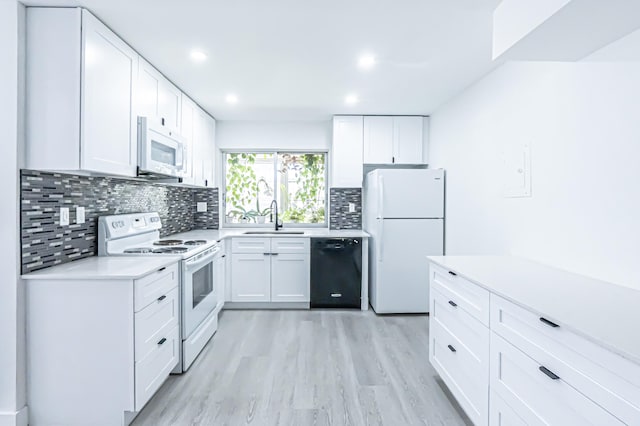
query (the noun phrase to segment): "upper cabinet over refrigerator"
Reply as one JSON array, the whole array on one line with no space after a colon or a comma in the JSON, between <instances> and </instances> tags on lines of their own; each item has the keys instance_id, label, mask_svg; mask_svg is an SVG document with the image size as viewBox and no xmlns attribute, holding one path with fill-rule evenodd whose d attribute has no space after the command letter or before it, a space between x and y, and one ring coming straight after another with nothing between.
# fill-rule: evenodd
<instances>
[{"instance_id":1,"label":"upper cabinet over refrigerator","mask_svg":"<svg viewBox=\"0 0 640 426\"><path fill-rule=\"evenodd\" d=\"M427 163L426 155L427 151L426 146L429 118L418 116L364 116L364 164L393 164L418 165Z\"/></svg>"}]
</instances>

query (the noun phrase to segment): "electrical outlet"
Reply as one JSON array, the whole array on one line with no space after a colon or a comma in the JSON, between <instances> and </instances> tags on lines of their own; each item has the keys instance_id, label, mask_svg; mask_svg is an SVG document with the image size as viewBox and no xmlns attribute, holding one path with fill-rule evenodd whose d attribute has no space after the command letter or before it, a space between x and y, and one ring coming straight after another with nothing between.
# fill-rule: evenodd
<instances>
[{"instance_id":1,"label":"electrical outlet","mask_svg":"<svg viewBox=\"0 0 640 426\"><path fill-rule=\"evenodd\" d=\"M355 203L349 203L348 208L349 213L355 213L356 211Z\"/></svg>"},{"instance_id":2,"label":"electrical outlet","mask_svg":"<svg viewBox=\"0 0 640 426\"><path fill-rule=\"evenodd\" d=\"M197 202L197 212L207 212L207 203L205 202Z\"/></svg>"},{"instance_id":3,"label":"electrical outlet","mask_svg":"<svg viewBox=\"0 0 640 426\"><path fill-rule=\"evenodd\" d=\"M68 226L69 224L69 208L65 207L61 208L60 209L60 226Z\"/></svg>"},{"instance_id":4,"label":"electrical outlet","mask_svg":"<svg viewBox=\"0 0 640 426\"><path fill-rule=\"evenodd\" d=\"M85 223L85 208L83 207L76 207L76 222L77 224L81 224Z\"/></svg>"}]
</instances>

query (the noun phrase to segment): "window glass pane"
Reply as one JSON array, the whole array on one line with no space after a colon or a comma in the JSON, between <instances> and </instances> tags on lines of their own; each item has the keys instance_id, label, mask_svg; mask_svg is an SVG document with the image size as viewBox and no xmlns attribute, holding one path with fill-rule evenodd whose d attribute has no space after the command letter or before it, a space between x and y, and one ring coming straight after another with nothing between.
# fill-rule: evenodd
<instances>
[{"instance_id":1,"label":"window glass pane","mask_svg":"<svg viewBox=\"0 0 640 426\"><path fill-rule=\"evenodd\" d=\"M284 223L325 223L325 199L326 195L325 182L325 153L278 153L278 199L280 215Z\"/></svg>"},{"instance_id":2,"label":"window glass pane","mask_svg":"<svg viewBox=\"0 0 640 426\"><path fill-rule=\"evenodd\" d=\"M275 155L271 153L226 153L226 219L227 223L262 223L269 220L269 206L274 197L274 179Z\"/></svg>"}]
</instances>

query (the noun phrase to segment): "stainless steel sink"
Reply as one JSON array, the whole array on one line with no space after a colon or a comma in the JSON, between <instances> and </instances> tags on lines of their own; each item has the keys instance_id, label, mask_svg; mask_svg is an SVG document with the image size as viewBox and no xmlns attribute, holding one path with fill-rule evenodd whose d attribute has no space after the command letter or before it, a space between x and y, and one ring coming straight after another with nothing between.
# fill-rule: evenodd
<instances>
[{"instance_id":1,"label":"stainless steel sink","mask_svg":"<svg viewBox=\"0 0 640 426\"><path fill-rule=\"evenodd\" d=\"M289 235L303 235L305 231L285 231L279 230L281 231L246 231L242 234L251 235L265 235L263 234L272 235L284 234Z\"/></svg>"}]
</instances>

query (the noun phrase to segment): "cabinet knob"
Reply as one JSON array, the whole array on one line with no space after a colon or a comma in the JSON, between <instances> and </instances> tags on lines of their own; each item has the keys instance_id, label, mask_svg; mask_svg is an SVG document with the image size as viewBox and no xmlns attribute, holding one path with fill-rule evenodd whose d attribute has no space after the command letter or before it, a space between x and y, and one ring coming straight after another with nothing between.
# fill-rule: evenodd
<instances>
[{"instance_id":1,"label":"cabinet knob","mask_svg":"<svg viewBox=\"0 0 640 426\"><path fill-rule=\"evenodd\" d=\"M545 367L540 365L539 370L542 372L546 375L553 380L558 380L560 377Z\"/></svg>"},{"instance_id":2,"label":"cabinet knob","mask_svg":"<svg viewBox=\"0 0 640 426\"><path fill-rule=\"evenodd\" d=\"M450 351L455 353L456 351L456 350L452 345L448 345L448 347Z\"/></svg>"},{"instance_id":3,"label":"cabinet knob","mask_svg":"<svg viewBox=\"0 0 640 426\"><path fill-rule=\"evenodd\" d=\"M161 301L165 299L166 299L167 296L165 295L161 295L163 296L157 297L159 298L156 300Z\"/></svg>"},{"instance_id":4,"label":"cabinet knob","mask_svg":"<svg viewBox=\"0 0 640 426\"><path fill-rule=\"evenodd\" d=\"M550 321L543 317L540 317L539 320L545 324L554 328L559 327L559 325L551 321Z\"/></svg>"},{"instance_id":5,"label":"cabinet knob","mask_svg":"<svg viewBox=\"0 0 640 426\"><path fill-rule=\"evenodd\" d=\"M161 345L165 343L167 339L165 338L163 338L156 344Z\"/></svg>"},{"instance_id":6,"label":"cabinet knob","mask_svg":"<svg viewBox=\"0 0 640 426\"><path fill-rule=\"evenodd\" d=\"M157 270L159 271L156 272L161 272L167 269L165 268L167 267L163 267Z\"/></svg>"},{"instance_id":7,"label":"cabinet knob","mask_svg":"<svg viewBox=\"0 0 640 426\"><path fill-rule=\"evenodd\" d=\"M450 300L451 301L448 301L449 304L454 307L457 307L457 304L454 302Z\"/></svg>"}]
</instances>

